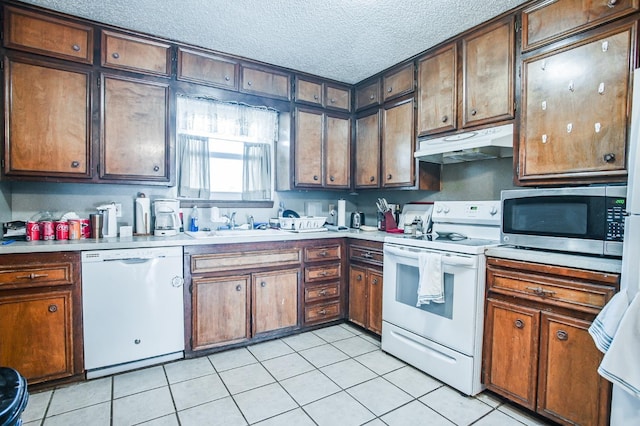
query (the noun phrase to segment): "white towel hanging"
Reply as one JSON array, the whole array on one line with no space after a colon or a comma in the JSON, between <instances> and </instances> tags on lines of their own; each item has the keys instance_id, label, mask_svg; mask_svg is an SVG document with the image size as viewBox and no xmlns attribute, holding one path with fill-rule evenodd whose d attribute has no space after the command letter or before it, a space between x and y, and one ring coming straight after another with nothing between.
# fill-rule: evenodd
<instances>
[{"instance_id":1,"label":"white towel hanging","mask_svg":"<svg viewBox=\"0 0 640 426\"><path fill-rule=\"evenodd\" d=\"M444 282L442 270L442 258L441 254L428 252L418 254L419 276L419 284L417 293L417 308L424 304L428 304L433 301L435 303L444 303Z\"/></svg>"}]
</instances>

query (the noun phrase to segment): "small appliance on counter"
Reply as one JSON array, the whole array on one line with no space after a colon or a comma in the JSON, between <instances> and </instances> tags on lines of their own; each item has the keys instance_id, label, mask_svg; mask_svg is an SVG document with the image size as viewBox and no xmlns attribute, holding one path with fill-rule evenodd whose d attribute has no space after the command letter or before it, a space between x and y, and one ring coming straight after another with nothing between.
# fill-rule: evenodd
<instances>
[{"instance_id":1,"label":"small appliance on counter","mask_svg":"<svg viewBox=\"0 0 640 426\"><path fill-rule=\"evenodd\" d=\"M154 236L173 236L177 235L181 226L181 222L179 213L180 207L180 201L175 199L158 199L154 201L154 215L155 219L154 224Z\"/></svg>"},{"instance_id":2,"label":"small appliance on counter","mask_svg":"<svg viewBox=\"0 0 640 426\"><path fill-rule=\"evenodd\" d=\"M97 207L97 210L101 213L103 218L102 235L104 238L117 237L118 233L117 228L116 207L115 203L112 203L103 205Z\"/></svg>"},{"instance_id":3,"label":"small appliance on counter","mask_svg":"<svg viewBox=\"0 0 640 426\"><path fill-rule=\"evenodd\" d=\"M12 221L3 223L3 231L2 238L9 240L19 240L23 241L26 240L26 221Z\"/></svg>"},{"instance_id":4,"label":"small appliance on counter","mask_svg":"<svg viewBox=\"0 0 640 426\"><path fill-rule=\"evenodd\" d=\"M358 211L354 211L351 215L351 220L350 227L356 229L360 229L361 226L365 224L365 218L364 213Z\"/></svg>"},{"instance_id":5,"label":"small appliance on counter","mask_svg":"<svg viewBox=\"0 0 640 426\"><path fill-rule=\"evenodd\" d=\"M134 203L135 207L135 231L134 231L136 235L149 235L151 232L151 220L150 199L146 197L145 193L139 193Z\"/></svg>"}]
</instances>

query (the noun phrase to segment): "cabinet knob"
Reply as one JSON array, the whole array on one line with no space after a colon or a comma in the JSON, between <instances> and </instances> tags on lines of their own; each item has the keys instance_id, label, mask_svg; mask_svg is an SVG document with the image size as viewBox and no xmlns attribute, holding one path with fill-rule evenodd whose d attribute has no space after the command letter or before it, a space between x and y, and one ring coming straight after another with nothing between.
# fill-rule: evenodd
<instances>
[{"instance_id":1,"label":"cabinet knob","mask_svg":"<svg viewBox=\"0 0 640 426\"><path fill-rule=\"evenodd\" d=\"M472 116L473 116L477 115L477 111L476 109L472 109L470 112Z\"/></svg>"},{"instance_id":2,"label":"cabinet knob","mask_svg":"<svg viewBox=\"0 0 640 426\"><path fill-rule=\"evenodd\" d=\"M330 177L330 181L333 182L335 181L335 178L332 174Z\"/></svg>"},{"instance_id":3,"label":"cabinet knob","mask_svg":"<svg viewBox=\"0 0 640 426\"><path fill-rule=\"evenodd\" d=\"M72 44L72 50L77 51L75 52L79 52L81 49L79 45L78 44L74 44L73 46Z\"/></svg>"},{"instance_id":4,"label":"cabinet knob","mask_svg":"<svg viewBox=\"0 0 640 426\"><path fill-rule=\"evenodd\" d=\"M248 86L252 86L252 81L248 81L247 84Z\"/></svg>"},{"instance_id":5,"label":"cabinet knob","mask_svg":"<svg viewBox=\"0 0 640 426\"><path fill-rule=\"evenodd\" d=\"M330 101L330 103L334 104L336 102L335 98L331 98Z\"/></svg>"},{"instance_id":6,"label":"cabinet knob","mask_svg":"<svg viewBox=\"0 0 640 426\"><path fill-rule=\"evenodd\" d=\"M568 340L568 332L567 332L563 330L558 330L556 333L557 340L564 341Z\"/></svg>"},{"instance_id":7,"label":"cabinet knob","mask_svg":"<svg viewBox=\"0 0 640 426\"><path fill-rule=\"evenodd\" d=\"M52 304L48 306L48 312L53 313L57 312L58 308L57 305L53 304Z\"/></svg>"},{"instance_id":8,"label":"cabinet knob","mask_svg":"<svg viewBox=\"0 0 640 426\"><path fill-rule=\"evenodd\" d=\"M161 168L157 165L154 165L153 170L154 172L158 172L160 169Z\"/></svg>"},{"instance_id":9,"label":"cabinet knob","mask_svg":"<svg viewBox=\"0 0 640 426\"><path fill-rule=\"evenodd\" d=\"M375 182L375 177L373 176L371 176L369 180L371 181L369 182Z\"/></svg>"},{"instance_id":10,"label":"cabinet knob","mask_svg":"<svg viewBox=\"0 0 640 426\"><path fill-rule=\"evenodd\" d=\"M361 274L358 274L357 279L357 281L362 281L363 278Z\"/></svg>"},{"instance_id":11,"label":"cabinet knob","mask_svg":"<svg viewBox=\"0 0 640 426\"><path fill-rule=\"evenodd\" d=\"M267 283L263 281L260 283L260 286L264 288L265 286L266 288Z\"/></svg>"},{"instance_id":12,"label":"cabinet knob","mask_svg":"<svg viewBox=\"0 0 640 426\"><path fill-rule=\"evenodd\" d=\"M442 123L446 123L448 121L448 117L449 116L446 115L442 116L441 121Z\"/></svg>"},{"instance_id":13,"label":"cabinet knob","mask_svg":"<svg viewBox=\"0 0 640 426\"><path fill-rule=\"evenodd\" d=\"M618 3L617 0L610 0L607 2L607 6L610 8L614 8L617 4Z\"/></svg>"},{"instance_id":14,"label":"cabinet knob","mask_svg":"<svg viewBox=\"0 0 640 426\"><path fill-rule=\"evenodd\" d=\"M514 326L519 329L523 329L524 327L524 323L521 319L517 319L514 323Z\"/></svg>"},{"instance_id":15,"label":"cabinet knob","mask_svg":"<svg viewBox=\"0 0 640 426\"><path fill-rule=\"evenodd\" d=\"M314 100L318 100L319 98L320 97L316 94L313 96Z\"/></svg>"},{"instance_id":16,"label":"cabinet knob","mask_svg":"<svg viewBox=\"0 0 640 426\"><path fill-rule=\"evenodd\" d=\"M369 97L370 100L374 100L375 98L374 94L371 94Z\"/></svg>"},{"instance_id":17,"label":"cabinet knob","mask_svg":"<svg viewBox=\"0 0 640 426\"><path fill-rule=\"evenodd\" d=\"M376 278L375 277L372 281L372 285L377 285L378 283L378 279Z\"/></svg>"},{"instance_id":18,"label":"cabinet knob","mask_svg":"<svg viewBox=\"0 0 640 426\"><path fill-rule=\"evenodd\" d=\"M314 181L318 181L319 179L318 175L314 175L313 178Z\"/></svg>"},{"instance_id":19,"label":"cabinet knob","mask_svg":"<svg viewBox=\"0 0 640 426\"><path fill-rule=\"evenodd\" d=\"M391 180L392 178L392 174L388 174L387 176L387 180Z\"/></svg>"},{"instance_id":20,"label":"cabinet knob","mask_svg":"<svg viewBox=\"0 0 640 426\"><path fill-rule=\"evenodd\" d=\"M72 161L71 166L73 168L78 168L80 166L80 162L78 161Z\"/></svg>"},{"instance_id":21,"label":"cabinet knob","mask_svg":"<svg viewBox=\"0 0 640 426\"><path fill-rule=\"evenodd\" d=\"M390 93L391 93L393 89L392 89L391 85L389 88L388 86L387 92Z\"/></svg>"},{"instance_id":22,"label":"cabinet knob","mask_svg":"<svg viewBox=\"0 0 640 426\"><path fill-rule=\"evenodd\" d=\"M242 286L241 285L237 285L236 287L236 291L240 291L242 290Z\"/></svg>"},{"instance_id":23,"label":"cabinet knob","mask_svg":"<svg viewBox=\"0 0 640 426\"><path fill-rule=\"evenodd\" d=\"M112 56L114 59L118 59L120 57L119 53L115 52L112 55Z\"/></svg>"},{"instance_id":24,"label":"cabinet knob","mask_svg":"<svg viewBox=\"0 0 640 426\"><path fill-rule=\"evenodd\" d=\"M603 158L606 163L611 163L615 162L616 158L615 154L613 153L608 153L604 155Z\"/></svg>"},{"instance_id":25,"label":"cabinet knob","mask_svg":"<svg viewBox=\"0 0 640 426\"><path fill-rule=\"evenodd\" d=\"M225 80L226 81L230 81L230 77L227 75L226 74L224 78Z\"/></svg>"}]
</instances>

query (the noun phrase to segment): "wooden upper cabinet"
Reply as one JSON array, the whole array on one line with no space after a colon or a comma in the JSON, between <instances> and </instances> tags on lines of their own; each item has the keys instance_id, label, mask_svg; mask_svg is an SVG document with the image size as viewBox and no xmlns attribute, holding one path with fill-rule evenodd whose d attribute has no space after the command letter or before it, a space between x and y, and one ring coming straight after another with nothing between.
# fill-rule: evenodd
<instances>
[{"instance_id":1,"label":"wooden upper cabinet","mask_svg":"<svg viewBox=\"0 0 640 426\"><path fill-rule=\"evenodd\" d=\"M241 91L243 92L271 97L289 100L291 87L290 76L287 74L271 70L263 70L244 65L241 68Z\"/></svg>"},{"instance_id":2,"label":"wooden upper cabinet","mask_svg":"<svg viewBox=\"0 0 640 426\"><path fill-rule=\"evenodd\" d=\"M522 78L522 91L523 106L519 148L519 180L524 181L545 180L549 181L571 179L576 180L595 179L599 181L624 180L626 175L627 114L630 94L630 70L632 63L631 47L635 45L637 26L635 22L604 33L597 34L559 50L523 59Z\"/></svg>"},{"instance_id":3,"label":"wooden upper cabinet","mask_svg":"<svg viewBox=\"0 0 640 426\"><path fill-rule=\"evenodd\" d=\"M156 181L165 182L169 180L169 95L168 83L156 83L120 77L103 75L102 80L103 96L102 127L102 140L100 177L107 179Z\"/></svg>"},{"instance_id":4,"label":"wooden upper cabinet","mask_svg":"<svg viewBox=\"0 0 640 426\"><path fill-rule=\"evenodd\" d=\"M415 149L414 115L414 104L413 97L388 106L383 109L382 169L382 187L390 187L413 186L415 182L415 162L413 156Z\"/></svg>"},{"instance_id":5,"label":"wooden upper cabinet","mask_svg":"<svg viewBox=\"0 0 640 426\"><path fill-rule=\"evenodd\" d=\"M146 73L163 76L169 76L171 73L171 46L165 43L120 33L102 30L102 43L101 56L102 66L112 68Z\"/></svg>"},{"instance_id":6,"label":"wooden upper cabinet","mask_svg":"<svg viewBox=\"0 0 640 426\"><path fill-rule=\"evenodd\" d=\"M356 127L355 158L355 181L354 183L356 188L378 188L380 184L380 112L377 108L373 113L357 118L355 123Z\"/></svg>"},{"instance_id":7,"label":"wooden upper cabinet","mask_svg":"<svg viewBox=\"0 0 640 426\"><path fill-rule=\"evenodd\" d=\"M4 46L10 48L87 64L91 64L93 60L93 49L94 31L91 26L60 19L42 14L9 6L4 6Z\"/></svg>"},{"instance_id":8,"label":"wooden upper cabinet","mask_svg":"<svg viewBox=\"0 0 640 426\"><path fill-rule=\"evenodd\" d=\"M351 120L347 117L332 116L327 114L325 117L325 166L326 170L325 175L325 187L332 188L349 188L351 181L350 169L351 155Z\"/></svg>"},{"instance_id":9,"label":"wooden upper cabinet","mask_svg":"<svg viewBox=\"0 0 640 426\"><path fill-rule=\"evenodd\" d=\"M418 61L417 103L418 102L417 131L418 137L437 133L455 130L457 126L457 106L456 102L457 96L457 44L453 43L438 50Z\"/></svg>"},{"instance_id":10,"label":"wooden upper cabinet","mask_svg":"<svg viewBox=\"0 0 640 426\"><path fill-rule=\"evenodd\" d=\"M374 80L356 88L355 93L356 111L358 111L371 106L379 105L381 101L380 88L381 83L379 78Z\"/></svg>"},{"instance_id":11,"label":"wooden upper cabinet","mask_svg":"<svg viewBox=\"0 0 640 426\"><path fill-rule=\"evenodd\" d=\"M295 84L295 101L307 103L319 106L323 106L323 84L318 82L311 81L296 77Z\"/></svg>"},{"instance_id":12,"label":"wooden upper cabinet","mask_svg":"<svg viewBox=\"0 0 640 426\"><path fill-rule=\"evenodd\" d=\"M91 178L90 159L91 147L91 99L90 92L91 72L66 66L49 64L45 62L5 57L4 62L5 84L5 127L5 171L6 175L75 177Z\"/></svg>"},{"instance_id":13,"label":"wooden upper cabinet","mask_svg":"<svg viewBox=\"0 0 640 426\"><path fill-rule=\"evenodd\" d=\"M383 76L383 98L385 102L396 97L412 92L415 87L415 81L414 72L415 68L413 62L407 64L396 70L389 72Z\"/></svg>"},{"instance_id":14,"label":"wooden upper cabinet","mask_svg":"<svg viewBox=\"0 0 640 426\"><path fill-rule=\"evenodd\" d=\"M462 38L462 109L462 127L486 124L491 122L510 119L514 118L514 64L515 58L514 17L509 18L486 26Z\"/></svg>"},{"instance_id":15,"label":"wooden upper cabinet","mask_svg":"<svg viewBox=\"0 0 640 426\"><path fill-rule=\"evenodd\" d=\"M178 64L177 79L221 88L231 90L238 90L238 79L239 67L238 63L229 59L207 53L202 51L187 49L180 47L178 50Z\"/></svg>"},{"instance_id":16,"label":"wooden upper cabinet","mask_svg":"<svg viewBox=\"0 0 640 426\"><path fill-rule=\"evenodd\" d=\"M350 88L346 87L341 87L325 84L325 107L327 108L341 110L349 112L351 108L351 92Z\"/></svg>"},{"instance_id":17,"label":"wooden upper cabinet","mask_svg":"<svg viewBox=\"0 0 640 426\"><path fill-rule=\"evenodd\" d=\"M297 108L295 114L295 185L321 187L323 183L323 115L322 111L309 110Z\"/></svg>"},{"instance_id":18,"label":"wooden upper cabinet","mask_svg":"<svg viewBox=\"0 0 640 426\"><path fill-rule=\"evenodd\" d=\"M639 0L596 0L592 1L576 0L546 0L538 3L522 11L522 51L528 51L576 33L632 13L639 9Z\"/></svg>"}]
</instances>

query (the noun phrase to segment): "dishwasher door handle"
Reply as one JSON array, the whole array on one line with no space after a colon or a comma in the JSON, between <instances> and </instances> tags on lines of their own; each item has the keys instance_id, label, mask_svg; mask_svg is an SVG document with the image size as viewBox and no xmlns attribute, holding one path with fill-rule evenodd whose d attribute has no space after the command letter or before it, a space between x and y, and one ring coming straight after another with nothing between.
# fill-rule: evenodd
<instances>
[{"instance_id":1,"label":"dishwasher door handle","mask_svg":"<svg viewBox=\"0 0 640 426\"><path fill-rule=\"evenodd\" d=\"M148 262L153 260L156 258L124 258L120 259L105 259L102 261L107 262L121 262L127 264L140 264Z\"/></svg>"}]
</instances>

